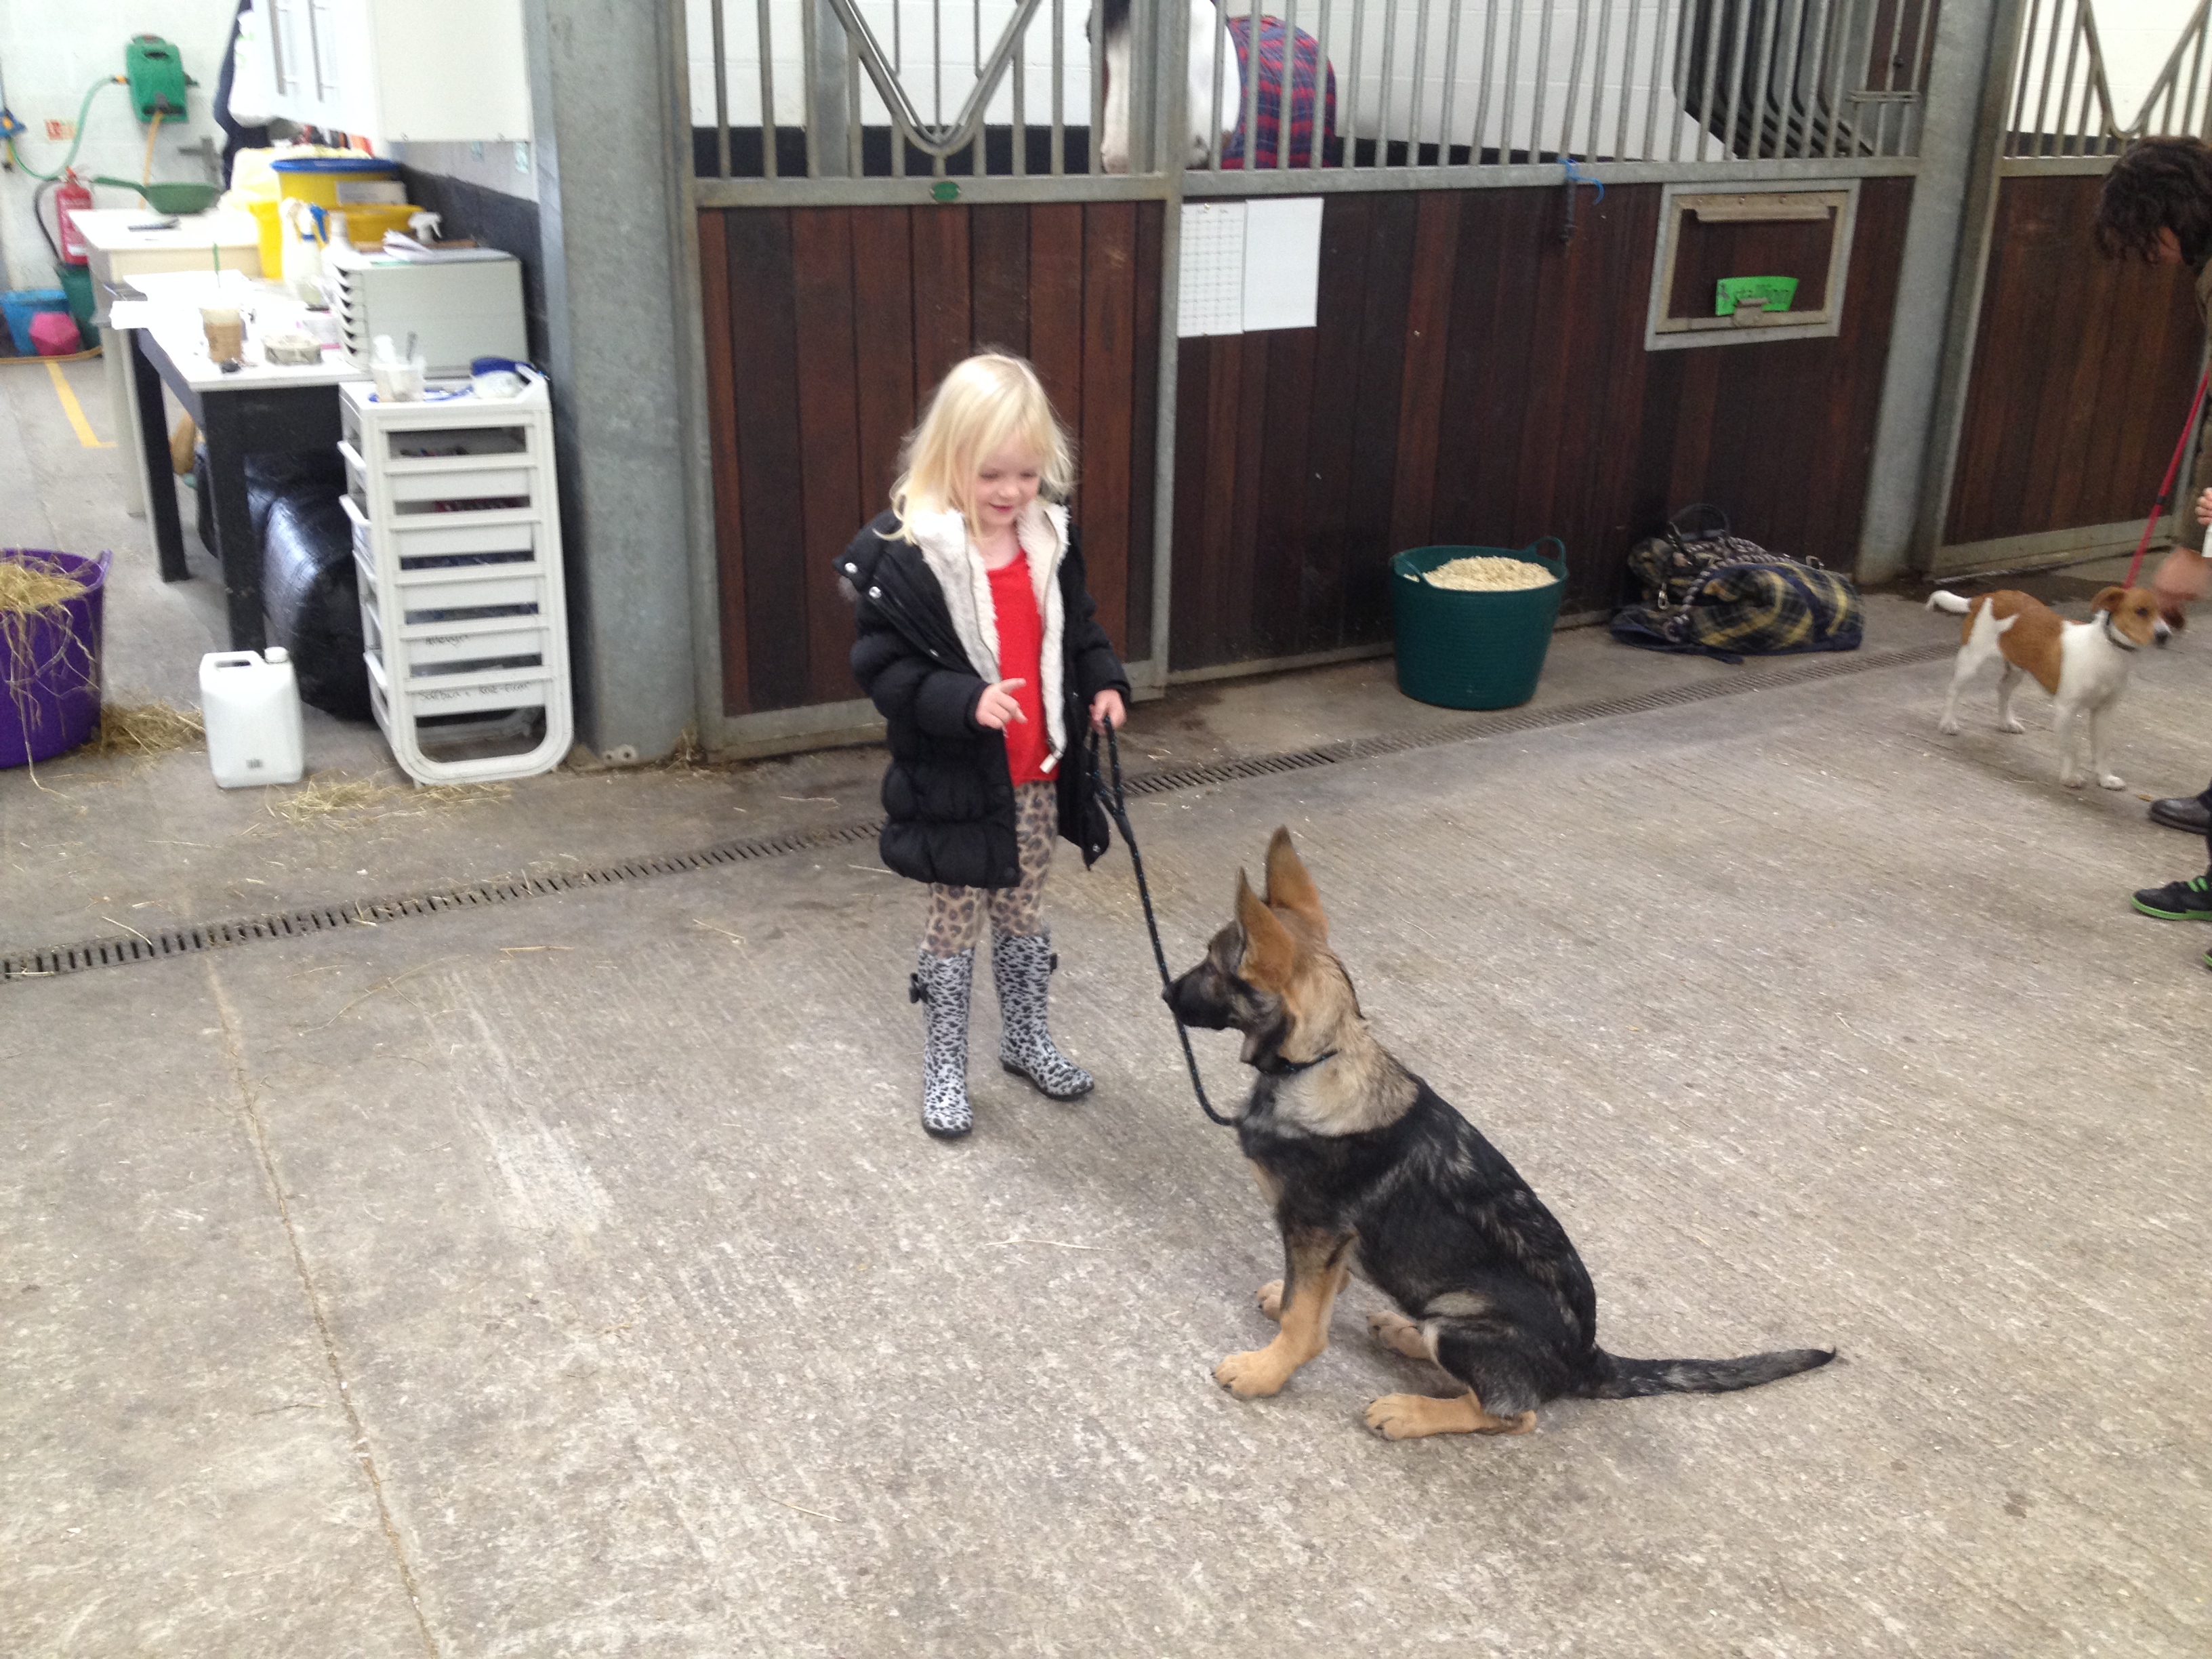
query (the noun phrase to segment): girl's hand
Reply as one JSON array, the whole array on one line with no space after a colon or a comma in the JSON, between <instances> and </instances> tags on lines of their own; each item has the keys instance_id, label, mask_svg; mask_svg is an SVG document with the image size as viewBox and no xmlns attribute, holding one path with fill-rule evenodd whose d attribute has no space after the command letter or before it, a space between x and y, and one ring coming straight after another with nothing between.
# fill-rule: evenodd
<instances>
[{"instance_id":1,"label":"girl's hand","mask_svg":"<svg viewBox=\"0 0 2212 1659\"><path fill-rule=\"evenodd\" d=\"M1091 707L1091 719L1093 726L1103 729L1109 722L1116 731L1125 725L1127 715L1126 707L1119 691L1109 688L1097 694Z\"/></svg>"},{"instance_id":2,"label":"girl's hand","mask_svg":"<svg viewBox=\"0 0 2212 1659\"><path fill-rule=\"evenodd\" d=\"M974 717L978 724L988 729L1002 731L1012 723L1024 720L1024 717L1012 691L1026 684L1023 678L1010 678L987 685L978 702Z\"/></svg>"},{"instance_id":3,"label":"girl's hand","mask_svg":"<svg viewBox=\"0 0 2212 1659\"><path fill-rule=\"evenodd\" d=\"M2212 488L2209 488L2201 494L2196 504L2196 521L2201 526L2212 526Z\"/></svg>"}]
</instances>

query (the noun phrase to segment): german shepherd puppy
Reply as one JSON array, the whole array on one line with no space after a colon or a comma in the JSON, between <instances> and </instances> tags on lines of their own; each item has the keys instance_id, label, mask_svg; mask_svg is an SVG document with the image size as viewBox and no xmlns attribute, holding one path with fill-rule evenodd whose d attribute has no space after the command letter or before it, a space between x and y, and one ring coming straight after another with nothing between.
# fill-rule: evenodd
<instances>
[{"instance_id":1,"label":"german shepherd puppy","mask_svg":"<svg viewBox=\"0 0 2212 1659\"><path fill-rule=\"evenodd\" d=\"M1387 1293L1402 1311L1373 1315L1370 1328L1384 1346L1437 1364L1467 1389L1455 1399L1394 1393L1371 1402L1366 1423L1392 1439L1449 1432L1528 1433L1538 1406L1558 1397L1620 1399L1668 1392L1723 1392L1759 1385L1826 1364L1832 1350L1798 1349L1723 1360L1622 1358L1597 1346L1593 1283L1564 1230L1502 1155L1449 1104L1390 1055L1370 1032L1345 969L1328 946L1328 917L1285 829L1277 830L1267 850L1264 899L1239 872L1235 919L1213 939L1206 958L1163 994L1185 1024L1243 1032L1243 1060L1260 1074L1237 1127L1243 1148L1274 1210L1285 1244L1285 1275L1259 1291L1260 1307L1281 1329L1264 1349L1230 1355L1213 1371L1216 1381L1242 1398L1271 1395L1326 1347L1333 1301L1353 1271Z\"/></svg>"}]
</instances>

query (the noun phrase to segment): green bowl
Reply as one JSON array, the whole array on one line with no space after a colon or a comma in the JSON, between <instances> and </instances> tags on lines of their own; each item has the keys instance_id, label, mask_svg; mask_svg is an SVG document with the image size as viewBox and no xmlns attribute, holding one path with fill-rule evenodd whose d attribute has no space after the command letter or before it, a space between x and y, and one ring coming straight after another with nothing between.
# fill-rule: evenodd
<instances>
[{"instance_id":1,"label":"green bowl","mask_svg":"<svg viewBox=\"0 0 2212 1659\"><path fill-rule=\"evenodd\" d=\"M94 184L133 191L141 195L156 212L165 215L188 215L204 212L212 206L222 192L220 187L203 183L179 182L147 185L100 175L91 181Z\"/></svg>"}]
</instances>

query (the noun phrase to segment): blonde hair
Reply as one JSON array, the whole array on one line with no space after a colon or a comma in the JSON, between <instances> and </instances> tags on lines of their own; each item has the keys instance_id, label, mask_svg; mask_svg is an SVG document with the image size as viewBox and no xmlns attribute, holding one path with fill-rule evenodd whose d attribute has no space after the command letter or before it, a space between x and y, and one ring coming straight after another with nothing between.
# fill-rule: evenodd
<instances>
[{"instance_id":1,"label":"blonde hair","mask_svg":"<svg viewBox=\"0 0 2212 1659\"><path fill-rule=\"evenodd\" d=\"M1065 501L1074 483L1073 447L1035 369L1026 360L1007 354L988 352L969 357L951 368L933 393L921 419L901 448L902 470L890 493L900 538L912 542L911 520L918 512L951 507L973 526L973 482L983 460L1012 440L1023 442L1039 459L1040 493L1048 500Z\"/></svg>"}]
</instances>

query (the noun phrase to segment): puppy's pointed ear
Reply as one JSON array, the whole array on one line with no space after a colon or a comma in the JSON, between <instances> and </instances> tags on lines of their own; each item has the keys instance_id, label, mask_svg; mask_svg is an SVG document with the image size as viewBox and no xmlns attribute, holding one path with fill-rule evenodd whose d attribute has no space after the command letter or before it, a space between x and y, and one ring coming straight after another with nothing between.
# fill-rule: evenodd
<instances>
[{"instance_id":1,"label":"puppy's pointed ear","mask_svg":"<svg viewBox=\"0 0 2212 1659\"><path fill-rule=\"evenodd\" d=\"M1289 911L1311 927L1319 939L1326 940L1328 925L1315 883L1294 849L1287 827L1279 827L1270 840L1266 863L1266 903Z\"/></svg>"},{"instance_id":2,"label":"puppy's pointed ear","mask_svg":"<svg viewBox=\"0 0 2212 1659\"><path fill-rule=\"evenodd\" d=\"M1237 915L1246 940L1237 975L1254 987L1279 994L1291 982L1297 947L1287 928L1253 890L1240 869L1237 898Z\"/></svg>"},{"instance_id":3,"label":"puppy's pointed ear","mask_svg":"<svg viewBox=\"0 0 2212 1659\"><path fill-rule=\"evenodd\" d=\"M2119 585L2112 585L2102 589L2094 599L2092 604L2093 611L2101 611L2110 615L2116 614L2118 607L2125 599L2127 590Z\"/></svg>"}]
</instances>

